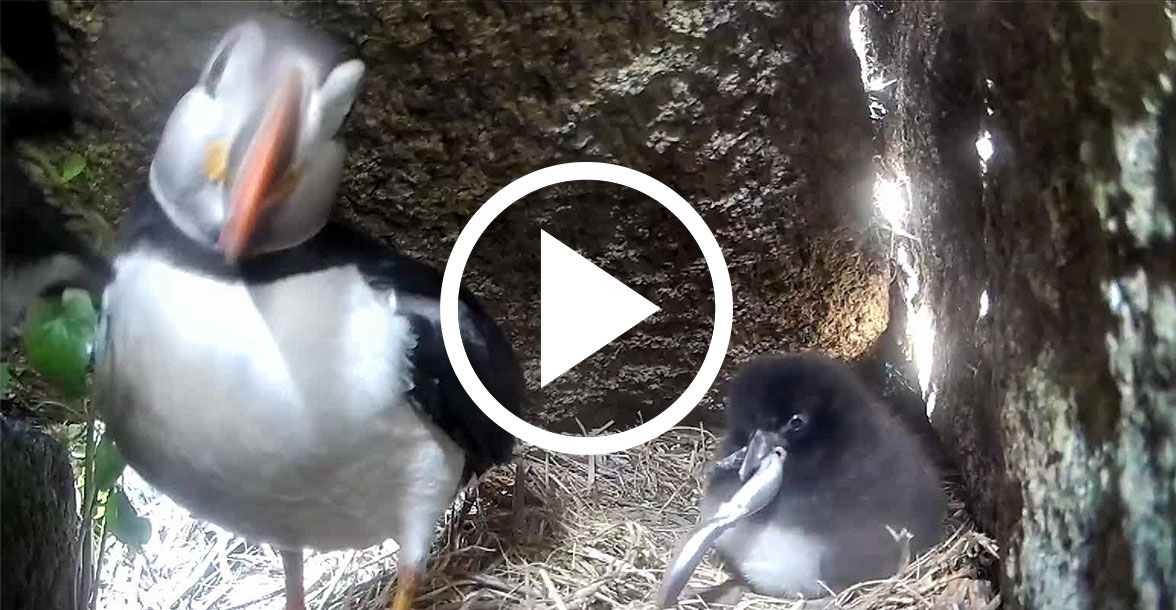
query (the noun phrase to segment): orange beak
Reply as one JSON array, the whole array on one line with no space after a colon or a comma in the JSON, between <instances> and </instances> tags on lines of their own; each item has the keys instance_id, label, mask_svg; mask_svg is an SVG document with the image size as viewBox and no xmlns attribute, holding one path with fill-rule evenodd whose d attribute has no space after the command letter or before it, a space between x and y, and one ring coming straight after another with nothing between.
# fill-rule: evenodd
<instances>
[{"instance_id":1,"label":"orange beak","mask_svg":"<svg viewBox=\"0 0 1176 610\"><path fill-rule=\"evenodd\" d=\"M288 154L294 144L300 107L301 77L297 71L287 77L273 97L252 144L246 154L232 192L232 204L229 217L221 233L218 245L224 252L227 260L231 263L239 259L246 250L262 216L280 198L273 197L280 172L289 161Z\"/></svg>"}]
</instances>

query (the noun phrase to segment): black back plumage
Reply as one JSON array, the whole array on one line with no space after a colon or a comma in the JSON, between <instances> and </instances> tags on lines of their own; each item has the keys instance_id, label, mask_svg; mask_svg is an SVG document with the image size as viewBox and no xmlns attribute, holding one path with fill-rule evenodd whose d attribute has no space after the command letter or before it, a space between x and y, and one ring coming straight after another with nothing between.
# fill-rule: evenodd
<instances>
[{"instance_id":1,"label":"black back plumage","mask_svg":"<svg viewBox=\"0 0 1176 610\"><path fill-rule=\"evenodd\" d=\"M0 50L11 59L34 80L43 83L48 83L58 78L60 73L60 55L53 29L53 16L48 0L28 0L20 2L8 2L0 3Z\"/></svg>"},{"instance_id":2,"label":"black back plumage","mask_svg":"<svg viewBox=\"0 0 1176 610\"><path fill-rule=\"evenodd\" d=\"M44 193L16 161L16 143L21 140L57 135L72 128L74 116L71 100L60 73L60 61L48 1L3 2L0 13L0 49L20 70L21 74L4 73L4 87L0 89L0 244L0 252L5 276L14 282L8 287L20 286L19 297L10 294L5 300L2 325L3 339L7 339L23 311L38 294L24 294L25 288L45 295L69 287L87 289L96 300L111 276L109 261L97 254L81 239L67 228L67 215L49 204ZM75 269L41 267L37 265L59 255L75 263Z\"/></svg>"},{"instance_id":3,"label":"black back plumage","mask_svg":"<svg viewBox=\"0 0 1176 610\"><path fill-rule=\"evenodd\" d=\"M886 405L871 395L846 366L821 356L807 354L763 356L743 367L730 384L726 431L719 450L723 457L747 445L756 431L765 431L781 439L788 435L788 452L781 492L772 504L746 521L749 526L784 525L820 538L831 550L821 563L821 572L828 585L838 589L862 580L889 576L897 568L900 549L884 528L908 529L913 535L910 552L916 553L938 542L946 503L937 471L923 444ZM715 468L708 483L707 495L727 496L740 485L737 468ZM789 422L800 413L806 418L802 434L789 428Z\"/></svg>"},{"instance_id":4,"label":"black back plumage","mask_svg":"<svg viewBox=\"0 0 1176 610\"><path fill-rule=\"evenodd\" d=\"M66 228L68 219L65 213L49 204L43 192L8 153L0 157L0 188L3 204L0 208L0 240L3 244L4 265L28 265L57 253L79 258L94 266L105 280L109 274L109 264Z\"/></svg>"},{"instance_id":5,"label":"black back plumage","mask_svg":"<svg viewBox=\"0 0 1176 610\"><path fill-rule=\"evenodd\" d=\"M510 460L515 438L488 418L472 400L458 380L444 348L438 314L442 275L435 268L405 256L343 223L330 222L317 235L296 247L248 258L234 266L226 263L222 252L188 238L173 225L152 195L142 192L124 219L122 243L127 250L146 243L164 253L174 265L193 269L210 276L261 284L275 281L290 276L354 264L373 289L395 291L399 312L410 320L417 341L412 355L414 380L413 403L465 451L467 474L479 474L492 466ZM463 288L460 293L460 312L463 340L470 363L485 387L507 410L521 416L525 402L525 387L519 363L506 336L469 291Z\"/></svg>"},{"instance_id":6,"label":"black back plumage","mask_svg":"<svg viewBox=\"0 0 1176 610\"><path fill-rule=\"evenodd\" d=\"M3 111L0 116L0 135L7 147L17 139L41 136L64 131L72 125L73 115L68 90L62 78L60 56L54 29L54 19L47 0L0 3L0 51L20 69L22 75L6 74L0 95Z\"/></svg>"},{"instance_id":7,"label":"black back plumage","mask_svg":"<svg viewBox=\"0 0 1176 610\"><path fill-rule=\"evenodd\" d=\"M438 313L442 275L436 270L418 261L393 254L382 246L369 240L366 246L373 250L358 267L373 286L392 288L398 295L425 298L425 307L415 311L405 308L418 341L412 358L415 364L414 394L420 407L467 452L467 474L480 474L490 467L510 460L515 438L489 419L474 402L457 378L444 346ZM522 416L525 400L525 387L520 367L512 347L500 327L495 324L470 292L461 288L459 312L463 341L471 365L484 386L503 406L516 415ZM336 225L331 231L342 237L348 232L359 239L363 236ZM384 255L380 257L376 249L384 249Z\"/></svg>"}]
</instances>

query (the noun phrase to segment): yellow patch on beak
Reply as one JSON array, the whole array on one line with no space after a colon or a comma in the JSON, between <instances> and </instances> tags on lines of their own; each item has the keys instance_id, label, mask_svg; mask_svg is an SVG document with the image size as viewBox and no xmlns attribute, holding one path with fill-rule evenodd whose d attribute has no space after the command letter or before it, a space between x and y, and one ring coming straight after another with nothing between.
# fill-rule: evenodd
<instances>
[{"instance_id":1,"label":"yellow patch on beak","mask_svg":"<svg viewBox=\"0 0 1176 610\"><path fill-rule=\"evenodd\" d=\"M229 155L229 146L227 141L223 139L217 139L210 144L207 149L204 161L204 170L206 174L211 181L219 183L225 181L227 174Z\"/></svg>"}]
</instances>

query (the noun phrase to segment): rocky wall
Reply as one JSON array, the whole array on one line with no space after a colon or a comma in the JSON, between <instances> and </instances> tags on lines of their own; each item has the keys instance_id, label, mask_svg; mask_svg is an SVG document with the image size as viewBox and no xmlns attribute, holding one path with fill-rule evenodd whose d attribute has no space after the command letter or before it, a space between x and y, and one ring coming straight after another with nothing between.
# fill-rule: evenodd
<instances>
[{"instance_id":1,"label":"rocky wall","mask_svg":"<svg viewBox=\"0 0 1176 610\"><path fill-rule=\"evenodd\" d=\"M1176 301L1173 286L1176 258L1173 112L1176 41L1171 3L910 3L868 3L875 58L896 82L887 94L891 111L884 122L884 170L903 174L909 185L925 302L935 316L932 422L959 457L976 516L1001 542L1003 592L1008 607L1078 610L1112 608L1171 609L1176 603ZM988 132L993 155L982 161L975 142Z\"/></svg>"}]
</instances>

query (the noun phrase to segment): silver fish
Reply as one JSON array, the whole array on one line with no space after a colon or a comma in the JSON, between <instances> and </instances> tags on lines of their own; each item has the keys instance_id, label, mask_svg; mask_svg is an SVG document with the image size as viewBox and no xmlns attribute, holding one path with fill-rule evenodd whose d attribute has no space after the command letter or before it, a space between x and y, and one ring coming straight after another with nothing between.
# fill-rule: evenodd
<instances>
[{"instance_id":1,"label":"silver fish","mask_svg":"<svg viewBox=\"0 0 1176 610\"><path fill-rule=\"evenodd\" d=\"M698 525L679 547L675 556L671 559L656 598L658 608L665 608L675 603L680 593L714 541L721 534L740 520L761 510L778 494L782 484L783 466L786 455L785 449L777 447L761 459L759 466L729 500L721 504L710 518Z\"/></svg>"}]
</instances>

